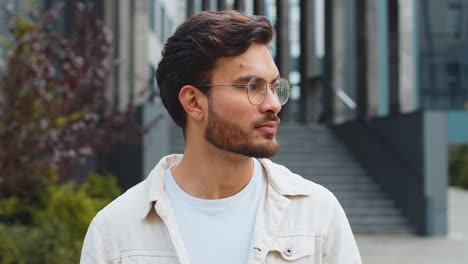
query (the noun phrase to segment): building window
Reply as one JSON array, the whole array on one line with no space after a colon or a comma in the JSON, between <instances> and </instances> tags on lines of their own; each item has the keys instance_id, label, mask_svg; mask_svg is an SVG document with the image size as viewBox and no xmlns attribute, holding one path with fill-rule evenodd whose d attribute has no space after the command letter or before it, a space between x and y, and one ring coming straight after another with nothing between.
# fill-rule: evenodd
<instances>
[{"instance_id":1,"label":"building window","mask_svg":"<svg viewBox=\"0 0 468 264\"><path fill-rule=\"evenodd\" d=\"M449 98L450 102L450 108L463 108L466 98L466 91L463 91L462 84L461 67L458 62L450 62L446 64L447 76L447 82Z\"/></svg>"},{"instance_id":2,"label":"building window","mask_svg":"<svg viewBox=\"0 0 468 264\"><path fill-rule=\"evenodd\" d=\"M464 72L462 76L462 89L466 91L467 92L466 95L468 100L468 62L465 60L463 63Z\"/></svg>"},{"instance_id":3,"label":"building window","mask_svg":"<svg viewBox=\"0 0 468 264\"><path fill-rule=\"evenodd\" d=\"M447 78L447 83L449 90L450 91L454 91L461 90L461 73L460 64L456 62L450 62L446 64Z\"/></svg>"},{"instance_id":4,"label":"building window","mask_svg":"<svg viewBox=\"0 0 468 264\"><path fill-rule=\"evenodd\" d=\"M458 36L459 38L461 33L462 17L462 9L461 5L457 4L450 4L448 9L447 18L447 31L449 35L449 36L458 38Z\"/></svg>"}]
</instances>

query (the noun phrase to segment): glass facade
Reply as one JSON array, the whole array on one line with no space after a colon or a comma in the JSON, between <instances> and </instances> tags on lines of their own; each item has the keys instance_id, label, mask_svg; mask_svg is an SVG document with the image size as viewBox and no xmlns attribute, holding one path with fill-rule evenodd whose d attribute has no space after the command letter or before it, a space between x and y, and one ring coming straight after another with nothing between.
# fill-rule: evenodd
<instances>
[{"instance_id":1,"label":"glass facade","mask_svg":"<svg viewBox=\"0 0 468 264\"><path fill-rule=\"evenodd\" d=\"M463 0L453 1L427 0L429 1L421 1L420 9L420 62L421 108L431 110L468 110L468 7L468 2ZM440 12L440 10L446 10L446 12Z\"/></svg>"}]
</instances>

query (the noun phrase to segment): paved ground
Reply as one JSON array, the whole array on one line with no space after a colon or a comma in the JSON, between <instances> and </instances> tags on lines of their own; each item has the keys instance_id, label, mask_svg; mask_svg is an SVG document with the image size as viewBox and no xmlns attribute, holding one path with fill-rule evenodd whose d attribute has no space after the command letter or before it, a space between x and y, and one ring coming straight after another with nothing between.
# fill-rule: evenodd
<instances>
[{"instance_id":1,"label":"paved ground","mask_svg":"<svg viewBox=\"0 0 468 264\"><path fill-rule=\"evenodd\" d=\"M447 237L441 237L427 238L415 236L380 236L360 235L356 237L361 253L364 264L398 264L402 263L409 264L468 264L468 191L455 188L450 188L448 193L449 213L448 219L449 223L449 233Z\"/></svg>"}]
</instances>

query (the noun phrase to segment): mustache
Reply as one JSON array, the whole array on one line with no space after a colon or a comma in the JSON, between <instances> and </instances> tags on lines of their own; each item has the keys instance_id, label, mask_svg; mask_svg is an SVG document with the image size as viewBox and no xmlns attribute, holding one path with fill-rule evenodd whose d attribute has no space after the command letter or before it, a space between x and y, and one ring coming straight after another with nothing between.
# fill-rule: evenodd
<instances>
[{"instance_id":1,"label":"mustache","mask_svg":"<svg viewBox=\"0 0 468 264\"><path fill-rule=\"evenodd\" d=\"M263 118L254 122L253 126L256 127L261 125L265 123L270 121L274 121L278 123L278 126L281 122L281 120L278 116L274 115L272 116L266 116Z\"/></svg>"}]
</instances>

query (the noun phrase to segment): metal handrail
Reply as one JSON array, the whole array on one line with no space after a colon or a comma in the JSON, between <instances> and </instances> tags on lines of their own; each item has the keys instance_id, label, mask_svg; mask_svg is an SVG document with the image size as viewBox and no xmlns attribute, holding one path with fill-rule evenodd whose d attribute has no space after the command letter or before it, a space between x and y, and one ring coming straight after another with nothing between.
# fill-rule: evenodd
<instances>
[{"instance_id":1,"label":"metal handrail","mask_svg":"<svg viewBox=\"0 0 468 264\"><path fill-rule=\"evenodd\" d=\"M347 107L355 112L357 117L359 121L385 145L388 151L390 151L408 170L412 172L412 175L419 175L420 173L413 165L401 156L397 150L393 148L392 144L377 130L373 127L367 115L357 110L357 105L354 100L347 95L345 91L339 88L333 87L323 76L319 76L315 78L315 79L323 83L328 88L332 89L335 94ZM414 179L419 180L418 177Z\"/></svg>"},{"instance_id":2,"label":"metal handrail","mask_svg":"<svg viewBox=\"0 0 468 264\"><path fill-rule=\"evenodd\" d=\"M335 87L322 76L318 76L314 78L314 79L321 82L326 86L331 89L338 98L350 109L354 111L357 111L357 104L343 89Z\"/></svg>"},{"instance_id":3,"label":"metal handrail","mask_svg":"<svg viewBox=\"0 0 468 264\"><path fill-rule=\"evenodd\" d=\"M334 91L336 96L346 105L351 109L354 110L356 110L356 104L353 99L349 97L345 92L345 91L339 88L336 88L332 87L333 91Z\"/></svg>"}]
</instances>

